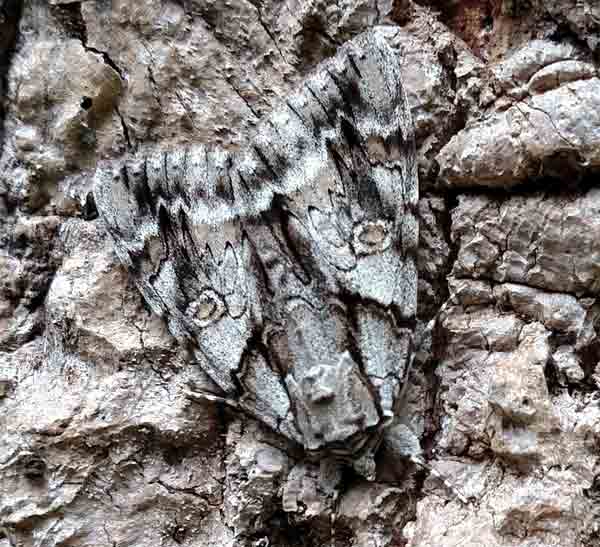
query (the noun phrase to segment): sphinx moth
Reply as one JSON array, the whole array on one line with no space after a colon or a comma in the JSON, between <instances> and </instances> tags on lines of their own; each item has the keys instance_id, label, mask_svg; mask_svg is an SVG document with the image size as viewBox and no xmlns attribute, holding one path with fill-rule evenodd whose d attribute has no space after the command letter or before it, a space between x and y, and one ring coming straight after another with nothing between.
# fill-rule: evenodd
<instances>
[{"instance_id":1,"label":"sphinx moth","mask_svg":"<svg viewBox=\"0 0 600 547\"><path fill-rule=\"evenodd\" d=\"M401 81L398 54L386 44L382 31L372 30L343 45L334 57L324 62L261 124L252 140L236 154L200 146L132 155L116 166L97 169L94 188L98 209L114 242L115 250L154 313L163 317L174 337L190 347L197 362L219 387L221 396L304 448L308 456L356 459L373 452L392 418L412 356L416 317L418 224L415 211L419 195L413 123Z\"/></svg>"}]
</instances>

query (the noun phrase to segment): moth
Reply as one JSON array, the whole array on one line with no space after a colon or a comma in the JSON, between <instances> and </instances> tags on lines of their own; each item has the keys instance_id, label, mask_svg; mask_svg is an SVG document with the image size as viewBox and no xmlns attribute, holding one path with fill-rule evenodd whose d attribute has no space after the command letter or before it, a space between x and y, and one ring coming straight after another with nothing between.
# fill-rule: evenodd
<instances>
[{"instance_id":1,"label":"moth","mask_svg":"<svg viewBox=\"0 0 600 547\"><path fill-rule=\"evenodd\" d=\"M260 125L252 141L235 153L199 146L134 155L111 168L97 169L94 196L118 255L153 312L163 317L173 335L192 350L195 359L222 391L206 397L229 401L302 447L310 459L330 457L357 462L371 459L387 427L391 424L414 353L417 293L418 224L416 214L418 187L414 129L400 74L399 58L380 30L372 30L343 45L334 57L322 63L282 105Z\"/></svg>"}]
</instances>

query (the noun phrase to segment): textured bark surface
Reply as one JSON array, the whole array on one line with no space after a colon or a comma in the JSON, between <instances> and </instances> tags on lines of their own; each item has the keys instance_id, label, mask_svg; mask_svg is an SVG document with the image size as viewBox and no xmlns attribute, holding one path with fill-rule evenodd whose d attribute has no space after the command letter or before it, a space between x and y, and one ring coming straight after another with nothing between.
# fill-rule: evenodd
<instances>
[{"instance_id":1,"label":"textured bark surface","mask_svg":"<svg viewBox=\"0 0 600 547\"><path fill-rule=\"evenodd\" d=\"M438 547L467 546L600 546L600 346L598 342L600 273L600 196L596 182L600 160L599 12L595 2L574 0L457 2L383 0L233 1L187 0L47 1L3 2L0 11L0 546L153 546L157 545ZM185 396L190 384L211 389L211 382L143 300L116 255L91 191L96 166L156 147L211 146L234 153L252 139L257 126L279 109L320 62L335 55L344 43L376 25L386 25L385 34L397 57L414 122L420 180L418 318L426 323L450 294L456 294L428 345L419 351L402 419L418 436L429 464L469 500L465 505L432 474L395 457L392 447L383 443L376 455L375 481L307 461L299 447L255 420L217 404L192 402Z\"/></svg>"}]
</instances>

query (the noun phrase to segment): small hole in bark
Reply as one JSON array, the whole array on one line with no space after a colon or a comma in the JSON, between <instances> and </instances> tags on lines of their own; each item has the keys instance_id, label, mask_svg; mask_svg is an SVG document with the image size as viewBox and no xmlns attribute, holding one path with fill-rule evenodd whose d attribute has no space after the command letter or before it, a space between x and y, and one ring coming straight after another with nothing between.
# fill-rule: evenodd
<instances>
[{"instance_id":1,"label":"small hole in bark","mask_svg":"<svg viewBox=\"0 0 600 547\"><path fill-rule=\"evenodd\" d=\"M185 451L181 449L174 447L167 447L163 452L163 458L166 463L171 466L176 466L181 464L185 456Z\"/></svg>"},{"instance_id":2,"label":"small hole in bark","mask_svg":"<svg viewBox=\"0 0 600 547\"><path fill-rule=\"evenodd\" d=\"M85 220L90 221L95 219L98 217L98 213L95 202L92 192L89 192L86 197L86 201L82 211L82 215Z\"/></svg>"},{"instance_id":3,"label":"small hole in bark","mask_svg":"<svg viewBox=\"0 0 600 547\"><path fill-rule=\"evenodd\" d=\"M35 455L30 455L24 459L23 464L23 475L28 479L32 481L38 481L43 479L46 469L46 465L44 461L39 457Z\"/></svg>"},{"instance_id":4,"label":"small hole in bark","mask_svg":"<svg viewBox=\"0 0 600 547\"><path fill-rule=\"evenodd\" d=\"M525 397L522 400L522 404L525 406L530 406L531 402L529 398Z\"/></svg>"},{"instance_id":5,"label":"small hole in bark","mask_svg":"<svg viewBox=\"0 0 600 547\"><path fill-rule=\"evenodd\" d=\"M80 104L81 108L85 109L83 110L88 110L92 107L93 103L92 99L90 97L84 96Z\"/></svg>"}]
</instances>

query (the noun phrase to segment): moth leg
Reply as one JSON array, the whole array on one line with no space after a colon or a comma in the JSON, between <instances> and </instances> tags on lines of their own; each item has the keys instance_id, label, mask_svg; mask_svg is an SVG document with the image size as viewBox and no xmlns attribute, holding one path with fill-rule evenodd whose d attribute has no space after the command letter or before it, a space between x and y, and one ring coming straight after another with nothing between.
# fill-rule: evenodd
<instances>
[{"instance_id":1,"label":"moth leg","mask_svg":"<svg viewBox=\"0 0 600 547\"><path fill-rule=\"evenodd\" d=\"M306 460L302 460L291 469L282 491L282 508L287 513L296 513L301 510L302 505L317 503L321 507L320 512L329 511L329 527L332 547L335 541L335 530L341 491L342 475L344 463L332 458L326 457L317 462L312 463Z\"/></svg>"},{"instance_id":2,"label":"moth leg","mask_svg":"<svg viewBox=\"0 0 600 547\"><path fill-rule=\"evenodd\" d=\"M451 494L459 499L464 505L468 504L467 498L461 493L459 489L438 472L435 468L427 463L423 456L423 451L417 436L406 424L397 424L386 430L384 438L386 445L395 456L407 459L417 466L425 469L432 475L442 482L444 486Z\"/></svg>"},{"instance_id":3,"label":"moth leg","mask_svg":"<svg viewBox=\"0 0 600 547\"><path fill-rule=\"evenodd\" d=\"M384 432L384 443L396 457L407 459L417 466L425 469L432 475L442 482L446 489L463 503L468 504L467 498L462 494L460 490L439 473L436 469L427 463L423 456L423 451L417 436L407 425L397 421L399 416L403 416L407 401L407 396L410 383L410 378L416 355L427 338L431 336L440 318L451 305L455 303L458 291L450 295L435 315L427 324L415 341L415 351L411 352L406 367L403 385L395 406L395 421Z\"/></svg>"},{"instance_id":4,"label":"moth leg","mask_svg":"<svg viewBox=\"0 0 600 547\"><path fill-rule=\"evenodd\" d=\"M410 354L406 365L402 387L396 401L394 408L394 417L403 415L403 411L406 405L408 390L410 383L410 379L415 360L416 355L420 350L424 342L432 335L434 330L437 325L440 318L453 303L454 305L457 292L451 294L417 337L414 343L415 349Z\"/></svg>"},{"instance_id":5,"label":"moth leg","mask_svg":"<svg viewBox=\"0 0 600 547\"><path fill-rule=\"evenodd\" d=\"M10 547L17 547L17 543L14 533L13 535L14 526L4 525L6 526L0 526L0 531L3 535L3 537L7 540Z\"/></svg>"},{"instance_id":6,"label":"moth leg","mask_svg":"<svg viewBox=\"0 0 600 547\"><path fill-rule=\"evenodd\" d=\"M330 534L331 546L335 547L335 530L341 492L340 485L342 478L342 471L343 465L334 459L326 458L320 461L319 470L319 482L322 488L326 491L332 491L331 497L332 499L332 507L330 517Z\"/></svg>"},{"instance_id":7,"label":"moth leg","mask_svg":"<svg viewBox=\"0 0 600 547\"><path fill-rule=\"evenodd\" d=\"M354 459L352 462L352 467L358 474L364 478L369 481L374 481L376 477L376 465L373 452L368 450L358 458Z\"/></svg>"},{"instance_id":8,"label":"moth leg","mask_svg":"<svg viewBox=\"0 0 600 547\"><path fill-rule=\"evenodd\" d=\"M336 488L333 498L333 508L331 512L330 519L330 535L331 547L335 547L336 526L337 512L338 514L339 498L340 490Z\"/></svg>"},{"instance_id":9,"label":"moth leg","mask_svg":"<svg viewBox=\"0 0 600 547\"><path fill-rule=\"evenodd\" d=\"M195 402L199 402L208 401L212 402L225 404L234 408L239 409L239 403L235 400L224 397L222 397L206 391L190 390L184 390L184 393L187 398Z\"/></svg>"}]
</instances>

